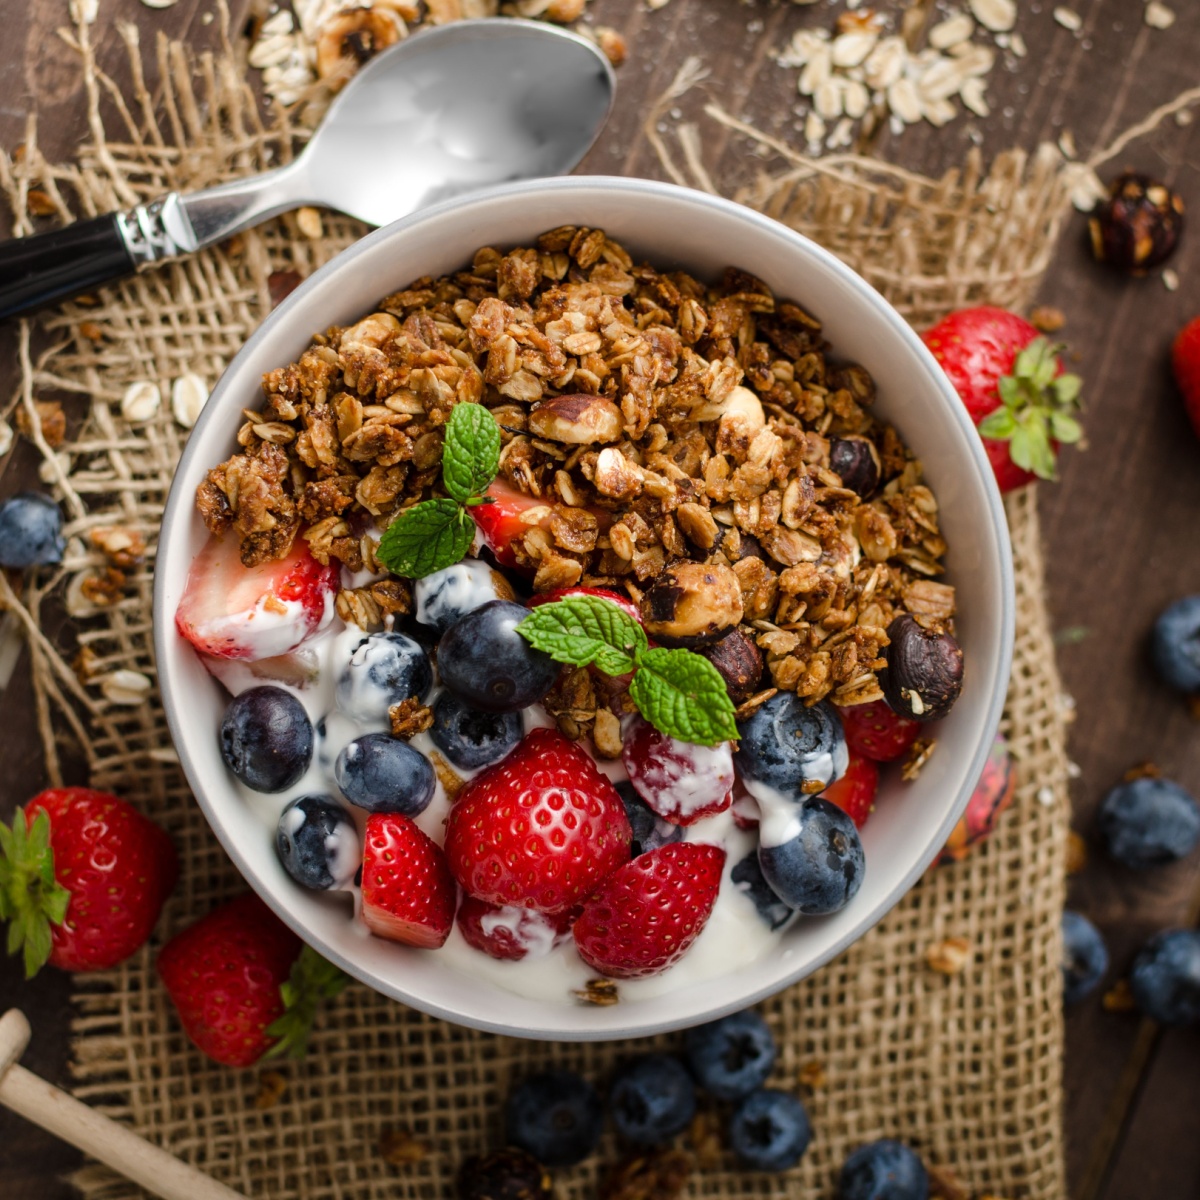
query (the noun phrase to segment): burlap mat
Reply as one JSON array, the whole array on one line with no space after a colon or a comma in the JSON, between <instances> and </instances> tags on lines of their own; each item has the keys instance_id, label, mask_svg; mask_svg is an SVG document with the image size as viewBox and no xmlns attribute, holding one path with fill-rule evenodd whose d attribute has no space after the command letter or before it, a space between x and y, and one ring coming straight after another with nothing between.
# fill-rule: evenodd
<instances>
[{"instance_id":1,"label":"burlap mat","mask_svg":"<svg viewBox=\"0 0 1200 1200\"><path fill-rule=\"evenodd\" d=\"M786 1179L737 1172L728 1159L696 1173L688 1195L725 1198L829 1193L838 1164L857 1143L886 1134L902 1138L959 1178L967 1194L1060 1199L1064 1194L1061 1118L1060 916L1067 817L1066 764L1034 494L1010 500L1018 605L1016 656L1004 727L1020 768L1016 804L996 835L965 863L933 871L878 928L825 970L762 1006L783 1047L774 1080L790 1089L823 1074L806 1096L817 1136L800 1169ZM88 415L76 437L56 456L34 430L70 519L71 551L59 574L4 599L28 630L50 776L59 776L57 737L82 743L94 784L121 792L169 830L182 853L183 877L159 927L157 943L244 885L210 833L176 764L156 692L129 706L106 699L116 670L154 677L150 619L154 535L184 434L166 404L147 425L123 421L118 403L130 382L152 380L164 390L185 370L214 379L270 307L270 274L282 270L306 275L363 231L327 214L323 238L307 241L286 217L227 246L103 292L98 307L70 306L47 322L55 347L32 362L28 329L22 329L23 387L15 402L35 419L34 400L55 398ZM323 1018L306 1062L283 1068L287 1092L271 1108L256 1108L260 1073L216 1068L190 1049L152 972L153 945L118 969L75 981L75 1093L253 1197L446 1197L461 1158L500 1140L500 1104L513 1075L555 1061L601 1080L629 1045L555 1046L477 1034L422 1016L354 984ZM938 181L845 155L814 162L785 153L783 175L750 186L740 197L825 243L856 267L918 325L968 301L1026 305L1051 251L1069 184L1055 150L1004 154L985 173L976 157ZM288 130L263 125L232 56L191 59L185 48L160 41L154 48L166 83L158 111L143 92L126 98L96 70L81 29L81 59L92 102L91 139L71 166L43 162L32 122L23 157L0 159L0 178L18 215L35 181L66 210L89 213L125 206L171 188L206 185L287 157ZM101 561L81 541L88 528L117 524L143 530L151 553L116 604L76 620L81 676L68 665L74 649L52 646L37 628L46 600ZM717 189L704 172L699 137L690 126L669 146L654 133L666 172ZM925 966L926 948L948 936L968 939L972 960L949 978ZM402 1127L429 1147L422 1160L397 1169L377 1152L381 1134ZM592 1196L600 1165L617 1155L610 1143L593 1160L560 1178L563 1198ZM77 1179L86 1197L113 1200L138 1194L106 1171L89 1167ZM143 52L128 33L135 69ZM703 120L733 121L715 108ZM76 586L70 607L84 613Z\"/></svg>"}]
</instances>

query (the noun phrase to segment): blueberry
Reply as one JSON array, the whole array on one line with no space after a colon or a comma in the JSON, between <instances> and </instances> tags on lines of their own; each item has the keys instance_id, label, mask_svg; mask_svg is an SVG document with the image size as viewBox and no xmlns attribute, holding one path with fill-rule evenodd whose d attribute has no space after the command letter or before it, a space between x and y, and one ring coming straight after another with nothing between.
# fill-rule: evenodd
<instances>
[{"instance_id":1,"label":"blueberry","mask_svg":"<svg viewBox=\"0 0 1200 1200\"><path fill-rule=\"evenodd\" d=\"M448 690L440 695L433 706L434 722L430 732L433 742L455 766L465 769L478 769L497 762L511 751L523 738L523 726L519 713L490 713L474 709Z\"/></svg>"},{"instance_id":2,"label":"blueberry","mask_svg":"<svg viewBox=\"0 0 1200 1200\"><path fill-rule=\"evenodd\" d=\"M383 733L370 733L350 741L338 755L334 769L335 780L348 801L369 812L396 813L412 818L423 812L433 797L436 780L431 762L406 742Z\"/></svg>"},{"instance_id":3,"label":"blueberry","mask_svg":"<svg viewBox=\"0 0 1200 1200\"><path fill-rule=\"evenodd\" d=\"M478 709L491 712L516 712L541 699L556 682L560 668L547 654L533 648L517 631L517 626L530 614L523 606L509 601L494 599L456 621L442 637L438 651L438 668L443 683L464 701Z\"/></svg>"},{"instance_id":4,"label":"blueberry","mask_svg":"<svg viewBox=\"0 0 1200 1200\"><path fill-rule=\"evenodd\" d=\"M310 766L314 745L313 728L303 707L297 698L280 687L265 685L242 692L231 701L226 710L219 733L220 748L227 766L240 781L253 790L269 793L281 792L298 782Z\"/></svg>"},{"instance_id":5,"label":"blueberry","mask_svg":"<svg viewBox=\"0 0 1200 1200\"><path fill-rule=\"evenodd\" d=\"M732 1116L729 1127L729 1142L735 1154L750 1168L766 1171L782 1171L794 1166L803 1155L811 1139L811 1129L806 1111L799 1099L788 1093L773 1089L762 1089L751 1093L741 1102Z\"/></svg>"},{"instance_id":6,"label":"blueberry","mask_svg":"<svg viewBox=\"0 0 1200 1200\"><path fill-rule=\"evenodd\" d=\"M1118 861L1132 868L1144 868L1174 861L1187 855L1200 839L1200 809L1190 794L1177 784L1161 778L1142 777L1118 785L1105 796L1099 811L1098 830L1110 855Z\"/></svg>"},{"instance_id":7,"label":"blueberry","mask_svg":"<svg viewBox=\"0 0 1200 1200\"><path fill-rule=\"evenodd\" d=\"M1189 929L1163 931L1158 934L1140 951L1132 967L1130 981L1135 1002L1143 1014L1165 1025L1179 1026L1200 1024L1200 931Z\"/></svg>"},{"instance_id":8,"label":"blueberry","mask_svg":"<svg viewBox=\"0 0 1200 1200\"><path fill-rule=\"evenodd\" d=\"M402 633L386 632L368 636L357 645L337 684L336 701L339 708L350 717L360 721L385 722L389 707L411 698L425 699L433 684L433 673L428 655L416 641Z\"/></svg>"},{"instance_id":9,"label":"blueberry","mask_svg":"<svg viewBox=\"0 0 1200 1200\"><path fill-rule=\"evenodd\" d=\"M61 532L63 521L60 509L50 497L30 492L20 492L0 505L0 566L7 568L25 568L30 566L56 564L61 562L65 549L65 542Z\"/></svg>"},{"instance_id":10,"label":"blueberry","mask_svg":"<svg viewBox=\"0 0 1200 1200\"><path fill-rule=\"evenodd\" d=\"M819 783L822 789L845 773L848 765L848 751L840 719L831 705L824 702L809 707L793 692L780 691L739 724L739 749L735 757L739 773L749 792L762 802L780 795L791 799L818 790L812 784Z\"/></svg>"},{"instance_id":11,"label":"blueberry","mask_svg":"<svg viewBox=\"0 0 1200 1200\"><path fill-rule=\"evenodd\" d=\"M657 815L641 798L629 781L623 780L614 785L621 797L632 831L631 849L633 858L667 844L683 840L683 828L672 824Z\"/></svg>"},{"instance_id":12,"label":"blueberry","mask_svg":"<svg viewBox=\"0 0 1200 1200\"><path fill-rule=\"evenodd\" d=\"M415 620L442 633L463 616L490 601L502 598L496 586L497 574L487 563L476 559L467 559L418 580L414 583ZM513 595L510 588L507 596Z\"/></svg>"},{"instance_id":13,"label":"blueberry","mask_svg":"<svg viewBox=\"0 0 1200 1200\"><path fill-rule=\"evenodd\" d=\"M1159 616L1154 628L1152 640L1152 658L1157 671L1167 684L1185 693L1200 693L1200 594L1183 598L1171 605Z\"/></svg>"},{"instance_id":14,"label":"blueberry","mask_svg":"<svg viewBox=\"0 0 1200 1200\"><path fill-rule=\"evenodd\" d=\"M762 1086L774 1065L777 1052L776 1043L765 1021L755 1010L747 1009L711 1023L688 1030L685 1037L685 1046L688 1063L699 1084L715 1097L722 1100L740 1099Z\"/></svg>"},{"instance_id":15,"label":"blueberry","mask_svg":"<svg viewBox=\"0 0 1200 1200\"><path fill-rule=\"evenodd\" d=\"M599 1096L589 1083L573 1072L555 1069L526 1078L509 1095L505 1110L506 1136L508 1141L529 1153L546 1166L559 1167L574 1165L586 1157L595 1147L601 1134L603 1113Z\"/></svg>"},{"instance_id":16,"label":"blueberry","mask_svg":"<svg viewBox=\"0 0 1200 1200\"><path fill-rule=\"evenodd\" d=\"M356 826L343 807L330 797L321 795L306 795L293 800L284 809L279 819L275 844L280 860L290 876L304 887L317 890L346 888L353 879L361 860L359 840Z\"/></svg>"},{"instance_id":17,"label":"blueberry","mask_svg":"<svg viewBox=\"0 0 1200 1200\"><path fill-rule=\"evenodd\" d=\"M1066 910L1062 916L1064 1003L1070 1005L1080 1002L1094 991L1108 969L1109 959L1105 944L1098 930L1088 919L1078 912Z\"/></svg>"},{"instance_id":18,"label":"blueberry","mask_svg":"<svg viewBox=\"0 0 1200 1200\"><path fill-rule=\"evenodd\" d=\"M929 1183L926 1171L918 1155L908 1146L890 1139L883 1139L861 1146L847 1157L841 1171L838 1192L840 1200L928 1200Z\"/></svg>"},{"instance_id":19,"label":"blueberry","mask_svg":"<svg viewBox=\"0 0 1200 1200\"><path fill-rule=\"evenodd\" d=\"M806 915L823 915L839 911L857 894L863 880L865 861L861 840L852 820L842 809L820 797L807 797L798 804L781 806L774 811L764 810L758 855L762 874L773 891L789 906Z\"/></svg>"},{"instance_id":20,"label":"blueberry","mask_svg":"<svg viewBox=\"0 0 1200 1200\"><path fill-rule=\"evenodd\" d=\"M631 1060L620 1069L612 1082L609 1098L614 1123L619 1133L630 1142L640 1145L651 1145L667 1141L689 1125L696 1112L695 1088L691 1076L678 1059L662 1054L649 1054Z\"/></svg>"},{"instance_id":21,"label":"blueberry","mask_svg":"<svg viewBox=\"0 0 1200 1200\"><path fill-rule=\"evenodd\" d=\"M732 869L731 878L737 890L747 895L753 902L759 916L773 931L785 925L795 914L795 910L787 905L772 889L765 879L756 850L751 852Z\"/></svg>"}]
</instances>

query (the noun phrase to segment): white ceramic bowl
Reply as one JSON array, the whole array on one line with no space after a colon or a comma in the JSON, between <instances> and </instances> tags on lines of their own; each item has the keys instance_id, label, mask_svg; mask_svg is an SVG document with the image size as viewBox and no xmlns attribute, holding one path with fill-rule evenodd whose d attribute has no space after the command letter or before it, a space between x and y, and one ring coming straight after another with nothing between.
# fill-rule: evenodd
<instances>
[{"instance_id":1,"label":"white ceramic bowl","mask_svg":"<svg viewBox=\"0 0 1200 1200\"><path fill-rule=\"evenodd\" d=\"M249 883L299 935L354 976L399 1001L464 1025L531 1038L578 1040L642 1035L684 1027L742 1008L811 973L851 944L890 910L923 872L952 829L977 781L997 727L1009 674L1015 615L1010 550L1002 504L977 435L944 375L908 325L868 284L819 246L753 211L705 194L632 178L573 177L496 189L422 211L363 239L311 277L268 318L224 372L189 440L166 509L158 551L154 616L159 673L168 719L187 777L214 831ZM901 784L890 771L875 813L863 833L868 869L860 893L846 909L830 918L804 920L786 934L776 954L736 974L655 997L603 1008L524 998L452 970L434 952L413 950L356 932L345 910L297 887L282 869L263 826L238 795L219 754L216 733L225 703L221 689L174 627L173 617L191 562L208 536L192 502L206 470L232 453L240 409L257 405L261 373L297 359L314 331L349 322L416 277L460 269L480 245L527 245L540 231L567 223L602 227L638 257L710 279L733 263L764 279L779 296L793 298L818 316L838 357L863 363L878 383L878 412L893 420L922 460L940 502L943 530L949 545L948 578L957 586L966 674L962 697L938 731L939 749L914 784Z\"/></svg>"}]
</instances>

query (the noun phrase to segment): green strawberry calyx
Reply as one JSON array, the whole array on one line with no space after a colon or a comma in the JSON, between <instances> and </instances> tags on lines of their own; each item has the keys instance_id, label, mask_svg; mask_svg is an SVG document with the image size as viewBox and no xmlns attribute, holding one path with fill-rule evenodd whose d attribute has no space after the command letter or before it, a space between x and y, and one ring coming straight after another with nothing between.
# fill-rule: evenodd
<instances>
[{"instance_id":1,"label":"green strawberry calyx","mask_svg":"<svg viewBox=\"0 0 1200 1200\"><path fill-rule=\"evenodd\" d=\"M323 1003L338 996L350 981L350 977L305 944L292 966L289 979L279 987L286 1011L266 1029L266 1034L278 1040L263 1056L268 1059L286 1056L291 1059L302 1059L307 1051L309 1037L316 1017Z\"/></svg>"},{"instance_id":2,"label":"green strawberry calyx","mask_svg":"<svg viewBox=\"0 0 1200 1200\"><path fill-rule=\"evenodd\" d=\"M978 430L983 437L1009 442L1009 455L1016 466L1046 480L1056 479L1055 442L1073 444L1082 440L1083 430L1075 414L1080 410L1082 381L1078 375L1059 372L1059 354L1066 348L1061 344L1052 344L1044 337L1037 337L1016 356L1011 373L997 381L1002 404L979 423Z\"/></svg>"},{"instance_id":3,"label":"green strawberry calyx","mask_svg":"<svg viewBox=\"0 0 1200 1200\"><path fill-rule=\"evenodd\" d=\"M7 951L10 956L22 951L26 977L31 979L48 959L52 948L52 926L63 924L71 894L55 877L53 851L50 844L50 817L44 810L38 812L31 822L27 822L23 809L17 807L11 828L0 823L0 920L7 921Z\"/></svg>"}]
</instances>

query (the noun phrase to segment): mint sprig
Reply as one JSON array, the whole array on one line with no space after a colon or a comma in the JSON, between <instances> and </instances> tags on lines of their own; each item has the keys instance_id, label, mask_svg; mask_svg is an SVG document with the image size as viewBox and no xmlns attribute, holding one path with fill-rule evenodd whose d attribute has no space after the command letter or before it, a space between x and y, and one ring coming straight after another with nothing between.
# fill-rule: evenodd
<instances>
[{"instance_id":1,"label":"mint sprig","mask_svg":"<svg viewBox=\"0 0 1200 1200\"><path fill-rule=\"evenodd\" d=\"M1066 444L1079 443L1084 433L1075 415L1080 407L1081 380L1077 375L1059 372L1059 355L1065 347L1038 336L1016 356L1011 374L997 381L1002 405L986 416L977 427L982 437L1009 442L1009 453L1015 466L1051 481L1057 476L1053 441Z\"/></svg>"},{"instance_id":2,"label":"mint sprig","mask_svg":"<svg viewBox=\"0 0 1200 1200\"><path fill-rule=\"evenodd\" d=\"M537 607L516 629L526 640L558 662L577 667L593 665L610 676L634 673L628 693L644 718L666 735L699 745L713 745L738 738L734 708L721 675L707 659L686 649L651 648L642 627L616 603L596 596L575 596Z\"/></svg>"},{"instance_id":3,"label":"mint sprig","mask_svg":"<svg viewBox=\"0 0 1200 1200\"><path fill-rule=\"evenodd\" d=\"M377 559L394 574L415 580L455 564L467 554L475 534L475 524L466 508L486 502L485 491L497 473L500 449L500 430L490 412L479 404L456 404L447 423L442 464L443 484L450 497L424 501L402 512L385 531L376 552Z\"/></svg>"},{"instance_id":4,"label":"mint sprig","mask_svg":"<svg viewBox=\"0 0 1200 1200\"><path fill-rule=\"evenodd\" d=\"M350 977L305 944L291 969L289 979L279 987L286 1011L265 1029L268 1035L279 1040L265 1053L264 1058L286 1057L297 1060L304 1057L315 1018L324 1002L339 995L350 981Z\"/></svg>"}]
</instances>

